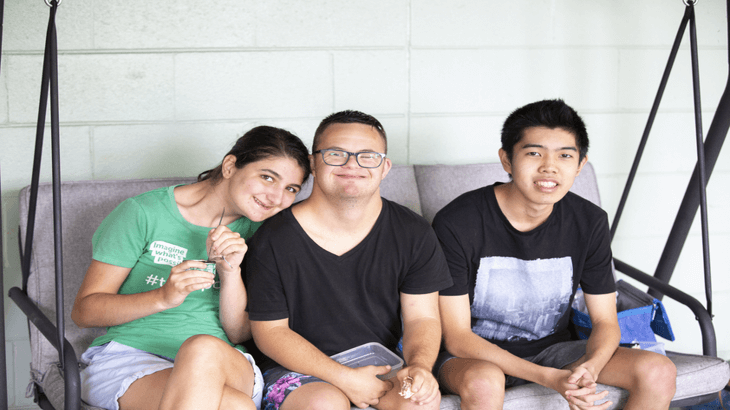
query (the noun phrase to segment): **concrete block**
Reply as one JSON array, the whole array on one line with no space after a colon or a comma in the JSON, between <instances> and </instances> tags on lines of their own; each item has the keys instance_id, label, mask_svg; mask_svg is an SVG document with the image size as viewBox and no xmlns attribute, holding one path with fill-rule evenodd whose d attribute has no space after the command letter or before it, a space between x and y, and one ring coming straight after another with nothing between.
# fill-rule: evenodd
<instances>
[{"instance_id":1,"label":"concrete block","mask_svg":"<svg viewBox=\"0 0 730 410\"><path fill-rule=\"evenodd\" d=\"M274 0L263 2L257 2L257 20L256 37L257 45L263 47L368 47L405 46L407 42L409 17L408 12L408 0L374 0L366 2L334 2L326 0L316 0L305 2L294 0Z\"/></svg>"},{"instance_id":2,"label":"concrete block","mask_svg":"<svg viewBox=\"0 0 730 410\"><path fill-rule=\"evenodd\" d=\"M670 50L668 46L666 50L644 49L622 49L620 53L619 76L619 105L622 109L641 110L649 111L652 105L668 60ZM718 49L700 49L698 54L702 108L707 111L714 112L725 86L727 79L727 51ZM682 49L678 53L660 106L660 110L693 112L692 72L690 55L688 49Z\"/></svg>"},{"instance_id":3,"label":"concrete block","mask_svg":"<svg viewBox=\"0 0 730 410\"><path fill-rule=\"evenodd\" d=\"M256 2L252 0L217 0L205 3L191 0L185 0L166 3L151 2L142 0L131 0L122 2L93 2L95 18L93 22L95 48L104 49L174 49L197 48L246 47L255 46L256 24Z\"/></svg>"},{"instance_id":4,"label":"concrete block","mask_svg":"<svg viewBox=\"0 0 730 410\"><path fill-rule=\"evenodd\" d=\"M93 145L94 155L93 159L95 179L155 178L160 177L195 177L201 172L213 168L218 165L238 137L251 128L232 123L216 124L183 124L176 124L109 126L102 126L94 128Z\"/></svg>"},{"instance_id":5,"label":"concrete block","mask_svg":"<svg viewBox=\"0 0 730 410\"><path fill-rule=\"evenodd\" d=\"M464 164L490 162L498 161L498 151L501 145L499 136L503 120L502 116L467 116L437 117L412 117L410 131L410 164Z\"/></svg>"},{"instance_id":6,"label":"concrete block","mask_svg":"<svg viewBox=\"0 0 730 410\"><path fill-rule=\"evenodd\" d=\"M59 57L59 114L61 122L100 121L172 120L174 107L172 55L137 54L133 55L67 55ZM42 70L42 56L16 55L8 59L8 77L10 122L36 123Z\"/></svg>"},{"instance_id":7,"label":"concrete block","mask_svg":"<svg viewBox=\"0 0 730 410\"><path fill-rule=\"evenodd\" d=\"M655 236L633 237L616 236L611 245L613 256L618 259L650 275L653 275L662 252L666 241L666 237Z\"/></svg>"},{"instance_id":8,"label":"concrete block","mask_svg":"<svg viewBox=\"0 0 730 410\"><path fill-rule=\"evenodd\" d=\"M685 243L675 269L671 278L671 284L684 291L695 294L704 295L704 263L702 251L702 241L700 235L690 235ZM730 268L730 255L725 250L730 248L730 234L712 234L710 240L710 254L713 292L730 292Z\"/></svg>"},{"instance_id":9,"label":"concrete block","mask_svg":"<svg viewBox=\"0 0 730 410\"><path fill-rule=\"evenodd\" d=\"M50 12L50 8L42 1L14 1L5 3L4 20L3 53L18 51L24 52L31 51L42 53L45 47L45 40ZM93 1L75 1L62 4L58 7L56 17L57 42L59 50L76 50L91 49L93 45L94 17Z\"/></svg>"},{"instance_id":10,"label":"concrete block","mask_svg":"<svg viewBox=\"0 0 730 410\"><path fill-rule=\"evenodd\" d=\"M2 387L6 389L7 394L7 398L8 404L15 404L14 385L14 373L15 373L13 357L13 346L12 342L3 341L5 344L6 382L6 386Z\"/></svg>"},{"instance_id":11,"label":"concrete block","mask_svg":"<svg viewBox=\"0 0 730 410\"><path fill-rule=\"evenodd\" d=\"M8 92L6 76L6 70L2 70L0 73L0 89L4 97L0 97L0 124L6 124L8 121L8 98L7 100Z\"/></svg>"},{"instance_id":12,"label":"concrete block","mask_svg":"<svg viewBox=\"0 0 730 410\"><path fill-rule=\"evenodd\" d=\"M33 404L32 398L26 398L25 395L26 388L30 380L30 369L31 355L30 346L28 341L14 341L13 346L15 371L14 378L14 388L15 404L24 406Z\"/></svg>"},{"instance_id":13,"label":"concrete block","mask_svg":"<svg viewBox=\"0 0 730 410\"><path fill-rule=\"evenodd\" d=\"M18 190L30 184L31 180L35 148L35 142L36 132L34 128L23 127L21 128L6 128L0 135L0 144L3 148L0 152L0 163L2 163L3 195L8 191ZM62 180L80 180L92 178L89 141L89 129L85 127L60 127L60 167ZM44 133L44 143L40 178L40 182L50 182L52 177L51 158L51 130L47 126Z\"/></svg>"},{"instance_id":14,"label":"concrete block","mask_svg":"<svg viewBox=\"0 0 730 410\"><path fill-rule=\"evenodd\" d=\"M613 49L516 49L478 50L414 50L411 55L411 111L418 113L461 113L508 112L527 103L542 99L560 97L579 111L588 110L608 110L616 106L617 53Z\"/></svg>"},{"instance_id":15,"label":"concrete block","mask_svg":"<svg viewBox=\"0 0 730 410\"><path fill-rule=\"evenodd\" d=\"M639 173L636 177L621 220L616 235L623 237L643 237L654 236L666 239L676 216L677 211L682 200L690 175L673 173L653 173L649 174Z\"/></svg>"},{"instance_id":16,"label":"concrete block","mask_svg":"<svg viewBox=\"0 0 730 410\"><path fill-rule=\"evenodd\" d=\"M378 118L385 130L388 138L388 148L387 157L391 160L393 164L402 165L410 164L409 159L409 134L408 119L404 116L384 116Z\"/></svg>"},{"instance_id":17,"label":"concrete block","mask_svg":"<svg viewBox=\"0 0 730 410\"><path fill-rule=\"evenodd\" d=\"M648 113L589 113L582 116L586 123L590 140L589 159L601 173L628 173L631 169L648 117ZM677 113L659 112L654 122L641 159L639 172L674 172L690 175L697 161L694 117L693 113ZM709 122L704 122L705 129L709 128Z\"/></svg>"},{"instance_id":18,"label":"concrete block","mask_svg":"<svg viewBox=\"0 0 730 410\"><path fill-rule=\"evenodd\" d=\"M384 113L405 113L408 106L408 88L407 55L404 50L391 51L387 50L364 50L362 51L340 51L334 52L334 88L335 110L354 109L374 115Z\"/></svg>"},{"instance_id":19,"label":"concrete block","mask_svg":"<svg viewBox=\"0 0 730 410\"><path fill-rule=\"evenodd\" d=\"M412 2L411 44L417 47L447 47L504 46L542 45L553 44L551 18L545 18L553 15L551 2L543 0L538 1L520 0L505 2L483 2L460 0L446 2L434 0L416 0Z\"/></svg>"},{"instance_id":20,"label":"concrete block","mask_svg":"<svg viewBox=\"0 0 730 410\"><path fill-rule=\"evenodd\" d=\"M181 120L200 119L250 119L254 118L324 116L333 110L332 70L331 57L327 52L314 51L310 52L204 53L179 54L175 60L176 117Z\"/></svg>"},{"instance_id":21,"label":"concrete block","mask_svg":"<svg viewBox=\"0 0 730 410\"><path fill-rule=\"evenodd\" d=\"M556 1L553 18L555 42L559 44L574 44L599 46L614 45L671 45L684 12L685 6L680 3L670 5L660 0L650 0L637 3L629 0L582 2L578 0ZM709 5L712 9L718 7Z\"/></svg>"},{"instance_id":22,"label":"concrete block","mask_svg":"<svg viewBox=\"0 0 730 410\"><path fill-rule=\"evenodd\" d=\"M610 174L602 173L601 168L594 164L593 164L597 174L597 179L600 195L601 207L608 213L609 223L612 223L625 185L626 175L622 174ZM588 161L593 161L590 157Z\"/></svg>"}]
</instances>

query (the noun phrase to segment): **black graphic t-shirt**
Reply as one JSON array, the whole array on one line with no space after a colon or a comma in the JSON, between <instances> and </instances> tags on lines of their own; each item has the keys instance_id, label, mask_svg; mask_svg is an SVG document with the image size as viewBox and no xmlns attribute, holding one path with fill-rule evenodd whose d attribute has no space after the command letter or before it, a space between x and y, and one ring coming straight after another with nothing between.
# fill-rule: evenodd
<instances>
[{"instance_id":1,"label":"black graphic t-shirt","mask_svg":"<svg viewBox=\"0 0 730 410\"><path fill-rule=\"evenodd\" d=\"M454 284L451 288L440 291L441 295L469 295L471 305L472 329L475 333L520 357L533 356L552 344L570 339L568 328L571 302L578 286L587 294L602 294L615 292L615 285L611 267L610 237L606 213L596 205L570 192L554 206L552 213L543 224L529 232L521 232L515 229L500 210L494 192L494 186L488 186L461 195L441 210L434 219L433 225L447 259Z\"/></svg>"}]
</instances>

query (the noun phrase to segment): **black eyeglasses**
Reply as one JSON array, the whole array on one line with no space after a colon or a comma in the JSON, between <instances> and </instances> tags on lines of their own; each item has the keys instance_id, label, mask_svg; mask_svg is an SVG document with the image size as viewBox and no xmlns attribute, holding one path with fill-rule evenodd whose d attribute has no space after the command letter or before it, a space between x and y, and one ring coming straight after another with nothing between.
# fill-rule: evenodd
<instances>
[{"instance_id":1,"label":"black eyeglasses","mask_svg":"<svg viewBox=\"0 0 730 410\"><path fill-rule=\"evenodd\" d=\"M333 166L343 166L348 162L350 155L355 156L356 161L359 166L365 168L376 168L380 166L386 156L386 154L374 152L361 152L355 153L337 149L323 149L312 152L314 154L321 153L323 161L328 165Z\"/></svg>"}]
</instances>

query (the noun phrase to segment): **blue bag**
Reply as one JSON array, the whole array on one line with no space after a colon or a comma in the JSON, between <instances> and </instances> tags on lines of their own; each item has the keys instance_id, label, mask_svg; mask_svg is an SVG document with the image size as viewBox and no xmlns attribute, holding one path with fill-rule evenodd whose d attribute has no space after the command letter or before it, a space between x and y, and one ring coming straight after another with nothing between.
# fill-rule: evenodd
<instances>
[{"instance_id":1,"label":"blue bag","mask_svg":"<svg viewBox=\"0 0 730 410\"><path fill-rule=\"evenodd\" d=\"M616 281L618 320L621 332L620 344L656 344L655 334L671 341L675 339L665 308L660 301L643 292L622 280ZM590 334L592 326L589 315L580 309L580 301L577 293L573 306L571 321L574 325L576 331L580 339L587 339Z\"/></svg>"}]
</instances>

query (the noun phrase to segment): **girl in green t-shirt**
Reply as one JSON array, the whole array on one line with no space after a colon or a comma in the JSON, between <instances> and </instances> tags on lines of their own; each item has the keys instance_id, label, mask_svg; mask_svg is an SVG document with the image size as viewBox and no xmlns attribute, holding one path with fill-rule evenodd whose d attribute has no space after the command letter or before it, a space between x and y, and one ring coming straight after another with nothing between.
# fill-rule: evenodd
<instances>
[{"instance_id":1,"label":"girl in green t-shirt","mask_svg":"<svg viewBox=\"0 0 730 410\"><path fill-rule=\"evenodd\" d=\"M81 372L82 398L91 405L111 409L215 409L224 408L259 409L263 381L254 361L239 344L251 338L250 326L246 310L247 297L240 266L247 249L246 241L265 219L290 206L310 173L308 151L300 139L285 130L259 125L240 138L218 167L201 173L196 183L154 190L124 201L102 223L93 237L93 259L77 295L71 317L79 327L107 327L107 334L96 339L81 358L88 366ZM215 273L206 271L206 260L215 260Z\"/></svg>"}]
</instances>

